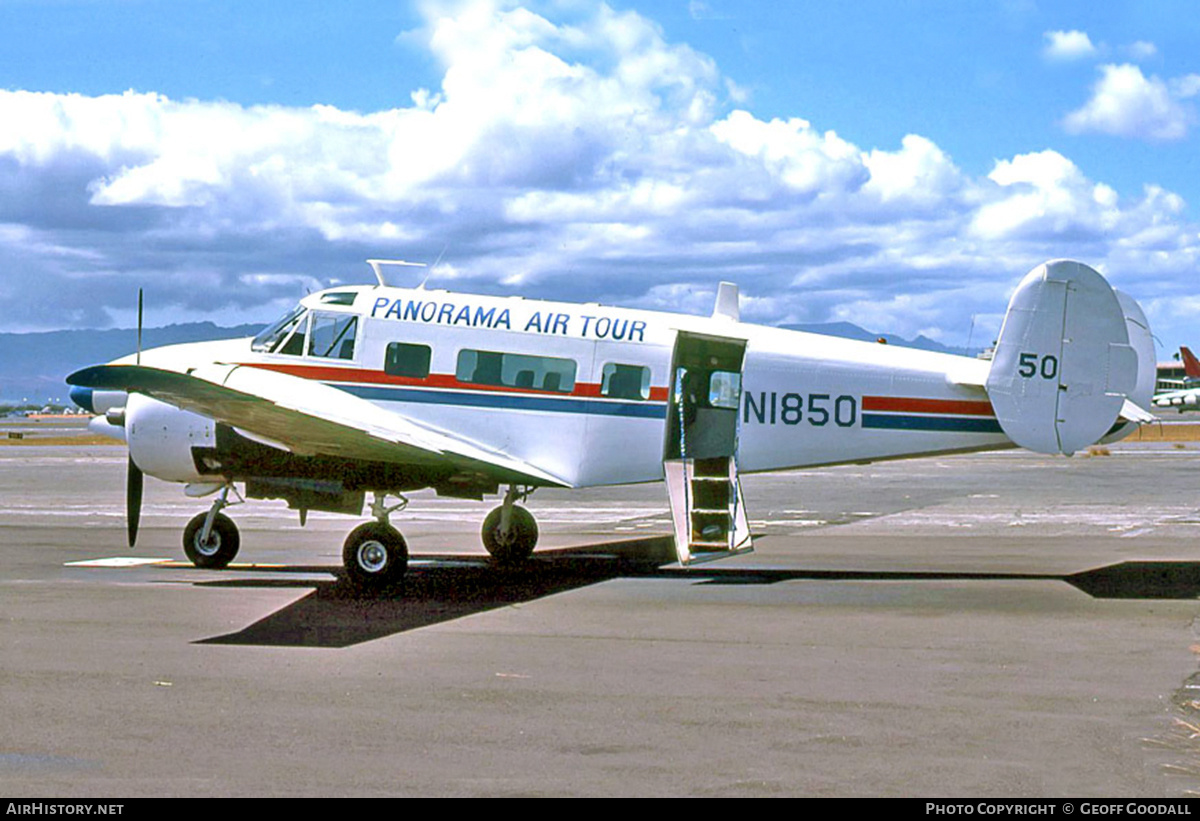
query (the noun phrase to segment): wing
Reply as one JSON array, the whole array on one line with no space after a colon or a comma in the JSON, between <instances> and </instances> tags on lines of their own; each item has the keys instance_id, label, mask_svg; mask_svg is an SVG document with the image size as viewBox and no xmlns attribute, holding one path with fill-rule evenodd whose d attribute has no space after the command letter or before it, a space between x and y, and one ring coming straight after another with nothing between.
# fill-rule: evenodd
<instances>
[{"instance_id":1,"label":"wing","mask_svg":"<svg viewBox=\"0 0 1200 821\"><path fill-rule=\"evenodd\" d=\"M101 389L135 392L234 426L252 438L286 448L299 455L327 455L360 460L416 465L446 465L490 475L499 481L541 485L569 486L568 482L533 465L446 432L438 431L330 386L284 374L238 365L212 364L183 373L138 365L105 365L86 368L67 377L68 384Z\"/></svg>"},{"instance_id":2,"label":"wing","mask_svg":"<svg viewBox=\"0 0 1200 821\"><path fill-rule=\"evenodd\" d=\"M1195 409L1200 403L1200 389L1193 388L1161 393L1153 397L1152 404L1158 408L1172 408L1178 410L1184 410Z\"/></svg>"}]
</instances>

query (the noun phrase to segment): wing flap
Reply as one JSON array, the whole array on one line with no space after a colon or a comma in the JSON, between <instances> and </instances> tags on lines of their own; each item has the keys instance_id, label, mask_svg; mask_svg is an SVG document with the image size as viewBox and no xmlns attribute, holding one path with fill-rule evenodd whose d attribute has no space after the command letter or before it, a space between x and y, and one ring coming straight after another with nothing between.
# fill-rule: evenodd
<instances>
[{"instance_id":1,"label":"wing flap","mask_svg":"<svg viewBox=\"0 0 1200 821\"><path fill-rule=\"evenodd\" d=\"M135 392L231 425L261 439L279 443L298 455L330 455L346 458L416 465L447 465L488 474L501 481L568 487L570 483L530 464L453 435L420 424L333 387L289 375L241 365L212 364L185 373L137 365L104 365L83 369L66 378L70 385Z\"/></svg>"}]
</instances>

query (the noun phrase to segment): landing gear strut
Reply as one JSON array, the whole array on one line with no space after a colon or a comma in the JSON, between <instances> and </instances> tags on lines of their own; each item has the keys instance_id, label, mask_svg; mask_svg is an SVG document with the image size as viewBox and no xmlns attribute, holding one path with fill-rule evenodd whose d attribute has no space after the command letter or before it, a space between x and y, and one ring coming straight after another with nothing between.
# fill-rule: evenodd
<instances>
[{"instance_id":1,"label":"landing gear strut","mask_svg":"<svg viewBox=\"0 0 1200 821\"><path fill-rule=\"evenodd\" d=\"M346 576L353 585L365 590L385 590L398 586L407 572L408 550L405 538L388 521L389 514L407 507L408 500L401 496L398 504L386 505L386 493L376 492L370 509L375 520L361 525L351 531L344 544L342 557ZM511 564L527 560L537 544L539 533L537 523L530 512L516 503L528 497L533 488L512 485L508 488L502 504L491 511L483 523L482 540L489 554L500 563ZM231 483L224 486L209 510L194 517L185 528L183 539L184 552L196 567L211 569L225 568L238 554L240 542L237 526L220 510L243 500L229 501L229 494L236 491Z\"/></svg>"},{"instance_id":2,"label":"landing gear strut","mask_svg":"<svg viewBox=\"0 0 1200 821\"><path fill-rule=\"evenodd\" d=\"M402 497L399 503L389 507L384 502L386 494L376 493L371 508L376 521L363 524L353 530L346 539L343 550L343 562L348 579L356 586L365 590L383 590L393 587L402 581L407 569L408 551L406 543L400 532L388 523L389 514L406 506L408 501Z\"/></svg>"},{"instance_id":3,"label":"landing gear strut","mask_svg":"<svg viewBox=\"0 0 1200 821\"><path fill-rule=\"evenodd\" d=\"M228 500L232 485L226 485L206 513L199 514L189 521L183 533L183 548L187 557L197 568L218 569L226 567L237 555L240 545L239 531L233 521L219 511L223 508L236 503Z\"/></svg>"},{"instance_id":4,"label":"landing gear strut","mask_svg":"<svg viewBox=\"0 0 1200 821\"><path fill-rule=\"evenodd\" d=\"M535 519L529 511L514 502L527 498L532 491L528 488L520 489L512 484L507 491L503 504L490 512L482 526L482 538L484 546L492 557L503 563L518 563L528 558L536 545L539 534Z\"/></svg>"}]
</instances>

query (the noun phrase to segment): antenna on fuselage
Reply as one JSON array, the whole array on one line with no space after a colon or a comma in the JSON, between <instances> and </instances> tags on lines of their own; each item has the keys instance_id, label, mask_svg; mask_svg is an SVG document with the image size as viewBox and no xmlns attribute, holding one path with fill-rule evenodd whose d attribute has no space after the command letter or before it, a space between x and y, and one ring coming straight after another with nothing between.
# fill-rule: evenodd
<instances>
[{"instance_id":1,"label":"antenna on fuselage","mask_svg":"<svg viewBox=\"0 0 1200 821\"><path fill-rule=\"evenodd\" d=\"M378 282L381 287L386 287L387 285L382 274L381 265L391 265L407 267L427 267L425 263L413 262L400 260L378 259L369 259L365 261L371 268Z\"/></svg>"},{"instance_id":2,"label":"antenna on fuselage","mask_svg":"<svg viewBox=\"0 0 1200 821\"><path fill-rule=\"evenodd\" d=\"M448 249L448 243L446 243L431 267L431 273L423 279L417 287L417 290L425 290L427 284L432 274L432 269L438 267Z\"/></svg>"}]
</instances>

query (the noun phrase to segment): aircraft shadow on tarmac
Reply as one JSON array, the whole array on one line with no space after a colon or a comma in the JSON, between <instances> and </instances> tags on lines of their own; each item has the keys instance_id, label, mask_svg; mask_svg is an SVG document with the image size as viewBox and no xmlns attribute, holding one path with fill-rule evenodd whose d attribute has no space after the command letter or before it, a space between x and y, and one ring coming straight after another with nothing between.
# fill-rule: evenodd
<instances>
[{"instance_id":1,"label":"aircraft shadow on tarmac","mask_svg":"<svg viewBox=\"0 0 1200 821\"><path fill-rule=\"evenodd\" d=\"M251 568L263 577L199 582L198 586L312 588L310 594L235 633L199 640L197 644L342 648L482 612L534 600L616 578L678 578L709 585L773 584L786 581L1061 581L1097 599L1200 599L1200 562L1125 562L1071 574L814 570L792 569L665 566L675 562L671 537L658 537L539 552L521 566L500 566L481 556L413 556L402 588L386 593L362 593L341 580L339 568L324 567ZM286 578L297 573L329 573L339 577L337 581Z\"/></svg>"}]
</instances>

